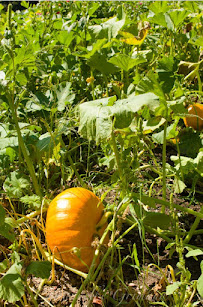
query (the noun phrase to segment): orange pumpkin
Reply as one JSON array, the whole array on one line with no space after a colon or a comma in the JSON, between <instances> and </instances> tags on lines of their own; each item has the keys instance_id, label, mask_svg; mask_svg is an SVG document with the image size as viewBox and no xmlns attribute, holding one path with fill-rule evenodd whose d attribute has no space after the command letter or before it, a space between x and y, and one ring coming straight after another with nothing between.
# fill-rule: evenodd
<instances>
[{"instance_id":1,"label":"orange pumpkin","mask_svg":"<svg viewBox=\"0 0 203 307\"><path fill-rule=\"evenodd\" d=\"M102 235L106 225L97 231L96 227L102 216L104 207L99 198L92 192L83 188L70 188L61 193L53 199L48 208L46 223L46 237L48 245L55 256L58 259L69 266L80 271L87 272L92 262L95 250L92 244L95 235Z\"/></svg>"},{"instance_id":2,"label":"orange pumpkin","mask_svg":"<svg viewBox=\"0 0 203 307\"><path fill-rule=\"evenodd\" d=\"M183 119L186 127L191 127L196 130L202 130L203 128L203 104L198 103L194 103L196 104L190 105L188 107L188 116L187 116Z\"/></svg>"}]
</instances>

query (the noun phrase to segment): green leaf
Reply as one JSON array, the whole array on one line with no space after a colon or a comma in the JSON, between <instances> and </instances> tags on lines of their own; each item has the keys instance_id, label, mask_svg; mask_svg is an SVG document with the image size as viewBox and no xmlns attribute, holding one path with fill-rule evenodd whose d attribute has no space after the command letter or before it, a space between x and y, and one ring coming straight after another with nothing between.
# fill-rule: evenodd
<instances>
[{"instance_id":1,"label":"green leaf","mask_svg":"<svg viewBox=\"0 0 203 307\"><path fill-rule=\"evenodd\" d=\"M20 201L25 204L29 205L30 208L35 210L40 209L41 205L41 201L39 196L34 194L30 196L28 195L24 196L20 198Z\"/></svg>"},{"instance_id":2,"label":"green leaf","mask_svg":"<svg viewBox=\"0 0 203 307\"><path fill-rule=\"evenodd\" d=\"M199 173L199 175L200 173L202 177L203 175L203 150L201 150L198 154L196 158L194 160L195 165L196 163L196 167Z\"/></svg>"},{"instance_id":3,"label":"green leaf","mask_svg":"<svg viewBox=\"0 0 203 307\"><path fill-rule=\"evenodd\" d=\"M10 174L10 175L5 181L3 185L4 188L6 192L7 192L9 196L14 198L18 198L22 197L22 196L30 186L30 184L28 180L23 177L15 171Z\"/></svg>"},{"instance_id":4,"label":"green leaf","mask_svg":"<svg viewBox=\"0 0 203 307\"><path fill-rule=\"evenodd\" d=\"M29 8L29 2L25 1L21 1L21 6L26 7L24 8Z\"/></svg>"},{"instance_id":5,"label":"green leaf","mask_svg":"<svg viewBox=\"0 0 203 307\"><path fill-rule=\"evenodd\" d=\"M51 136L49 132L46 133L41 135L39 138L38 143L37 141L36 146L40 153L44 153L54 149L54 147L58 145L60 141L60 136L58 135L53 135Z\"/></svg>"},{"instance_id":6,"label":"green leaf","mask_svg":"<svg viewBox=\"0 0 203 307\"><path fill-rule=\"evenodd\" d=\"M182 156L178 157L179 156L172 156L170 157L173 162L174 162L175 166L175 167L178 171L180 168L181 166L181 168L185 175L186 174L187 174L193 171L194 171L195 167L193 159L191 158L186 157Z\"/></svg>"},{"instance_id":7,"label":"green leaf","mask_svg":"<svg viewBox=\"0 0 203 307\"><path fill-rule=\"evenodd\" d=\"M176 131L177 124L175 121L174 123L167 127L166 132L166 139L169 139L174 138L178 135L178 131ZM164 140L164 130L161 131L157 133L155 133L152 135L152 139L156 142L160 144L163 144Z\"/></svg>"},{"instance_id":8,"label":"green leaf","mask_svg":"<svg viewBox=\"0 0 203 307\"><path fill-rule=\"evenodd\" d=\"M0 226L3 225L3 224L5 220L5 215L6 213L4 209L0 203Z\"/></svg>"},{"instance_id":9,"label":"green leaf","mask_svg":"<svg viewBox=\"0 0 203 307\"><path fill-rule=\"evenodd\" d=\"M158 65L157 72L173 72L177 69L177 65L175 65L174 57L170 56L165 56L163 57L158 61Z\"/></svg>"},{"instance_id":10,"label":"green leaf","mask_svg":"<svg viewBox=\"0 0 203 307\"><path fill-rule=\"evenodd\" d=\"M48 261L34 261L30 263L26 269L26 273L27 275L31 274L37 277L44 279L48 279L50 275L51 267L51 263Z\"/></svg>"},{"instance_id":11,"label":"green leaf","mask_svg":"<svg viewBox=\"0 0 203 307\"><path fill-rule=\"evenodd\" d=\"M189 43L193 44L200 47L203 47L203 37L202 36L200 37L196 37L189 40Z\"/></svg>"},{"instance_id":12,"label":"green leaf","mask_svg":"<svg viewBox=\"0 0 203 307\"><path fill-rule=\"evenodd\" d=\"M74 37L74 33L73 31L69 32L65 30L63 31L64 30L60 31L58 35L56 37L59 42L67 47L70 45Z\"/></svg>"},{"instance_id":13,"label":"green leaf","mask_svg":"<svg viewBox=\"0 0 203 307\"><path fill-rule=\"evenodd\" d=\"M88 59L92 57L96 52L100 50L107 41L107 39L105 38L103 39L98 39L93 45L91 50L86 54L77 54L77 56L82 57L84 57Z\"/></svg>"},{"instance_id":14,"label":"green leaf","mask_svg":"<svg viewBox=\"0 0 203 307\"><path fill-rule=\"evenodd\" d=\"M18 138L16 137L7 137L9 138L4 137L2 138L0 138L0 146L1 150L8 147L17 147L18 145Z\"/></svg>"},{"instance_id":15,"label":"green leaf","mask_svg":"<svg viewBox=\"0 0 203 307\"><path fill-rule=\"evenodd\" d=\"M199 133L195 131L191 128L187 128L179 133L179 136L178 136L180 140L179 143L180 152L182 156L186 156L194 158L196 158L198 153L199 153L200 148L202 148L203 146L203 139ZM191 145L192 143L192 147Z\"/></svg>"},{"instance_id":16,"label":"green leaf","mask_svg":"<svg viewBox=\"0 0 203 307\"><path fill-rule=\"evenodd\" d=\"M135 66L141 63L146 62L146 59L140 57L136 58L131 58L130 56L123 54L118 54L114 56L108 61L108 62L113 64L121 69L125 70L123 71L127 71L129 70Z\"/></svg>"},{"instance_id":17,"label":"green leaf","mask_svg":"<svg viewBox=\"0 0 203 307\"><path fill-rule=\"evenodd\" d=\"M89 140L96 140L97 145L100 141L107 140L111 137L111 136L113 125L111 117L112 111L111 113L111 108L112 107L108 106L108 102L109 98L103 98L105 99L101 99L88 102L84 103L79 106L80 118L79 132L83 137L88 139Z\"/></svg>"},{"instance_id":18,"label":"green leaf","mask_svg":"<svg viewBox=\"0 0 203 307\"><path fill-rule=\"evenodd\" d=\"M188 11L184 9L176 9L172 10L168 13L165 14L169 16L171 21L172 21L173 27L172 29L171 27L171 23L170 26L168 22L168 28L171 30L176 29L177 31L178 26L183 22L185 18L189 15L189 11Z\"/></svg>"},{"instance_id":19,"label":"green leaf","mask_svg":"<svg viewBox=\"0 0 203 307\"><path fill-rule=\"evenodd\" d=\"M106 75L114 73L119 70L118 69L114 64L108 62L107 60L107 56L106 56L102 54L96 53L88 59L87 64L91 67L98 70L99 71Z\"/></svg>"},{"instance_id":20,"label":"green leaf","mask_svg":"<svg viewBox=\"0 0 203 307\"><path fill-rule=\"evenodd\" d=\"M170 8L167 3L166 1L158 1L151 3L149 6L149 10L155 13L156 14L163 13L167 12Z\"/></svg>"},{"instance_id":21,"label":"green leaf","mask_svg":"<svg viewBox=\"0 0 203 307\"><path fill-rule=\"evenodd\" d=\"M12 242L15 240L15 235L13 231L12 227L9 222L5 219L5 222L1 225L0 226L0 235L1 235L7 239Z\"/></svg>"},{"instance_id":22,"label":"green leaf","mask_svg":"<svg viewBox=\"0 0 203 307\"><path fill-rule=\"evenodd\" d=\"M197 281L197 290L200 296L203 298L203 274L201 274L201 275Z\"/></svg>"},{"instance_id":23,"label":"green leaf","mask_svg":"<svg viewBox=\"0 0 203 307\"><path fill-rule=\"evenodd\" d=\"M143 122L143 130L145 134L150 133L155 130L161 126L165 123L165 119L164 118L154 117L148 120Z\"/></svg>"},{"instance_id":24,"label":"green leaf","mask_svg":"<svg viewBox=\"0 0 203 307\"><path fill-rule=\"evenodd\" d=\"M3 277L0 281L0 298L10 303L14 303L19 300L23 296L25 291L24 286L22 282L20 273L22 266L19 264L14 263L11 267Z\"/></svg>"},{"instance_id":25,"label":"green leaf","mask_svg":"<svg viewBox=\"0 0 203 307\"><path fill-rule=\"evenodd\" d=\"M128 127L131 123L133 118L134 118L134 115L144 107L148 107L150 110L154 111L159 105L159 100L157 96L152 93L145 93L147 94L143 94L135 96L135 94L130 95L128 98L120 100L117 101L112 108L112 114L116 120L114 124L115 128L120 128L120 129Z\"/></svg>"},{"instance_id":26,"label":"green leaf","mask_svg":"<svg viewBox=\"0 0 203 307\"><path fill-rule=\"evenodd\" d=\"M9 262L6 258L5 260L2 260L4 261L0 263L0 273L5 272L9 265Z\"/></svg>"},{"instance_id":27,"label":"green leaf","mask_svg":"<svg viewBox=\"0 0 203 307\"><path fill-rule=\"evenodd\" d=\"M185 9L191 11L189 12L196 13L198 10L198 6L196 2L194 1L185 1L183 4L183 5Z\"/></svg>"},{"instance_id":28,"label":"green leaf","mask_svg":"<svg viewBox=\"0 0 203 307\"><path fill-rule=\"evenodd\" d=\"M165 18L165 14L163 12L159 12L161 13L158 13L151 17L149 19L151 23L154 23L164 27L167 27L166 19Z\"/></svg>"},{"instance_id":29,"label":"green leaf","mask_svg":"<svg viewBox=\"0 0 203 307\"><path fill-rule=\"evenodd\" d=\"M114 120L114 127L119 129L125 128L129 126L136 112L137 112L144 106L148 106L152 110L156 108L159 104L158 97L151 93L140 95L135 96L134 93L125 99L116 101L113 105L109 105L109 98L106 98L83 103L79 106L80 118L79 133L85 138L89 140L96 140L97 144L105 140L105 141L111 137L112 130L113 126L113 118Z\"/></svg>"},{"instance_id":30,"label":"green leaf","mask_svg":"<svg viewBox=\"0 0 203 307\"><path fill-rule=\"evenodd\" d=\"M172 284L167 286L166 289L166 295L172 295L178 288L179 290L179 286L180 287L182 283L180 282L175 282Z\"/></svg>"},{"instance_id":31,"label":"green leaf","mask_svg":"<svg viewBox=\"0 0 203 307\"><path fill-rule=\"evenodd\" d=\"M186 185L183 181L176 177L175 176L174 184L173 182L174 189L174 193L175 193L179 194L183 192L186 187Z\"/></svg>"},{"instance_id":32,"label":"green leaf","mask_svg":"<svg viewBox=\"0 0 203 307\"><path fill-rule=\"evenodd\" d=\"M113 37L114 39L117 35L119 31L123 26L125 23L125 13L123 16L123 19L119 20L117 20L117 17L110 18L110 19L99 25L97 25L89 26L88 29L89 30L91 35L93 38L94 39L99 39L108 38L109 42Z\"/></svg>"},{"instance_id":33,"label":"green leaf","mask_svg":"<svg viewBox=\"0 0 203 307\"><path fill-rule=\"evenodd\" d=\"M155 212L145 212L146 215L143 220L144 225L146 225L155 228L160 227L158 228L165 229L169 229L171 221L170 216L167 215L163 213Z\"/></svg>"},{"instance_id":34,"label":"green leaf","mask_svg":"<svg viewBox=\"0 0 203 307\"><path fill-rule=\"evenodd\" d=\"M57 108L59 112L65 111L64 110L65 108L68 103L72 103L74 101L75 95L71 93L71 83L69 82L67 82L65 86L65 88L61 83L58 87L56 91L57 99Z\"/></svg>"},{"instance_id":35,"label":"green leaf","mask_svg":"<svg viewBox=\"0 0 203 307\"><path fill-rule=\"evenodd\" d=\"M203 251L199 249L195 249L190 251L186 254L187 259L189 257L195 257L201 255L203 255Z\"/></svg>"},{"instance_id":36,"label":"green leaf","mask_svg":"<svg viewBox=\"0 0 203 307\"><path fill-rule=\"evenodd\" d=\"M136 91L141 94L144 93L151 92L153 93L162 99L165 100L165 96L159 81L158 79L158 75L151 71L146 75L148 76L145 77L140 81L136 87Z\"/></svg>"}]
</instances>

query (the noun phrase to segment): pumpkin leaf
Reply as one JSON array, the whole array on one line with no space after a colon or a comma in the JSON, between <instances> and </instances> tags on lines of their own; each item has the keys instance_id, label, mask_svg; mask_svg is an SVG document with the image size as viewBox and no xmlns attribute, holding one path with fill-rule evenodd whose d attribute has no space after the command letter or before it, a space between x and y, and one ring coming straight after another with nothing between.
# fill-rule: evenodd
<instances>
[{"instance_id":1,"label":"pumpkin leaf","mask_svg":"<svg viewBox=\"0 0 203 307\"><path fill-rule=\"evenodd\" d=\"M26 273L27 275L31 274L37 277L44 279L48 279L50 275L51 267L51 263L48 261L32 261L28 266L26 269Z\"/></svg>"},{"instance_id":2,"label":"pumpkin leaf","mask_svg":"<svg viewBox=\"0 0 203 307\"><path fill-rule=\"evenodd\" d=\"M167 215L163 213L155 212L145 212L146 215L143 220L144 225L145 225L156 228L158 227L162 229L169 229L171 221L170 216Z\"/></svg>"},{"instance_id":3,"label":"pumpkin leaf","mask_svg":"<svg viewBox=\"0 0 203 307\"><path fill-rule=\"evenodd\" d=\"M0 281L0 298L10 303L14 303L20 299L24 294L25 291L23 283L22 284L21 273L22 265L18 263L14 263Z\"/></svg>"},{"instance_id":4,"label":"pumpkin leaf","mask_svg":"<svg viewBox=\"0 0 203 307\"><path fill-rule=\"evenodd\" d=\"M86 102L79 106L79 114L80 118L79 133L85 138L89 140L95 140L97 144L100 142L105 141L111 137L113 126L114 121L114 127L120 129L128 127L130 125L135 113L139 111L142 107L147 106L152 110L156 109L159 104L158 97L151 93L140 95L135 96L134 94L130 95L128 98L116 101L113 105L111 103L109 106L109 98L107 98Z\"/></svg>"},{"instance_id":5,"label":"pumpkin leaf","mask_svg":"<svg viewBox=\"0 0 203 307\"><path fill-rule=\"evenodd\" d=\"M29 189L27 188L31 186L30 185L29 181L25 178L23 177L15 171L10 174L10 175L5 181L3 185L4 188L10 197L16 198L20 198L24 194L26 189Z\"/></svg>"},{"instance_id":6,"label":"pumpkin leaf","mask_svg":"<svg viewBox=\"0 0 203 307\"><path fill-rule=\"evenodd\" d=\"M70 103L70 104L74 101L75 95L71 93L71 83L69 82L67 82L65 86L65 88L61 83L58 87L56 92L57 98L57 108L59 112L65 111L64 110L65 108L68 103Z\"/></svg>"},{"instance_id":7,"label":"pumpkin leaf","mask_svg":"<svg viewBox=\"0 0 203 307\"><path fill-rule=\"evenodd\" d=\"M41 201L39 196L35 194L31 195L26 195L20 198L20 201L25 204L30 205L28 206L32 209L36 209L35 210L39 209L41 205Z\"/></svg>"},{"instance_id":8,"label":"pumpkin leaf","mask_svg":"<svg viewBox=\"0 0 203 307\"><path fill-rule=\"evenodd\" d=\"M147 60L143 57L131 58L130 56L123 54L118 54L114 56L108 61L108 62L113 64L121 69L125 70L123 71L128 71L135 66L141 63L147 62L145 61Z\"/></svg>"}]
</instances>

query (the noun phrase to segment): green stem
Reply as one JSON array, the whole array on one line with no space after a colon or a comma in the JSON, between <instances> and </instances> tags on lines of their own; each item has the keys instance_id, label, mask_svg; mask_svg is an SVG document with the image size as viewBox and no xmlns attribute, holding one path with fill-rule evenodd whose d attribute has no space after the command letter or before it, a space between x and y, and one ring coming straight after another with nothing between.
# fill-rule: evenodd
<instances>
[{"instance_id":1,"label":"green stem","mask_svg":"<svg viewBox=\"0 0 203 307\"><path fill-rule=\"evenodd\" d=\"M147 197L149 196L143 194L135 193L135 196L143 202L144 204L150 206L148 207L153 207L157 204L160 204L165 207L170 207L171 205L171 203L163 200L164 199L159 199L151 197ZM203 219L203 213L201 212L197 212L189 208L183 207L179 205L172 203L172 206L177 209L183 212L187 212L185 213L191 214L200 218L201 219Z\"/></svg>"},{"instance_id":2,"label":"green stem","mask_svg":"<svg viewBox=\"0 0 203 307\"><path fill-rule=\"evenodd\" d=\"M117 167L118 171L121 184L121 188L123 196L124 197L126 191L125 190L126 186L125 177L124 178L123 173L120 159L118 149L116 144L115 135L114 137L114 132L112 131L111 137L113 148L113 149L115 156Z\"/></svg>"},{"instance_id":3,"label":"green stem","mask_svg":"<svg viewBox=\"0 0 203 307\"><path fill-rule=\"evenodd\" d=\"M87 186L83 180L82 179L75 166L71 157L69 153L67 154L69 162L78 180L81 186L85 188L86 186L87 188Z\"/></svg>"},{"instance_id":4,"label":"green stem","mask_svg":"<svg viewBox=\"0 0 203 307\"><path fill-rule=\"evenodd\" d=\"M42 209L32 212L29 214L21 218L19 218L16 222L15 220L15 225L17 226L25 222L26 221L31 219L41 214L42 213L46 212L47 211L47 207L43 207Z\"/></svg>"},{"instance_id":5,"label":"green stem","mask_svg":"<svg viewBox=\"0 0 203 307\"><path fill-rule=\"evenodd\" d=\"M23 154L24 158L28 168L28 170L32 179L34 187L36 194L40 196L42 199L42 195L40 187L38 183L34 168L32 161L29 156L23 140L23 138L20 129L17 116L14 105L14 103L10 101L10 106L12 114L13 119L15 124L15 126L17 133L19 145Z\"/></svg>"},{"instance_id":6,"label":"green stem","mask_svg":"<svg viewBox=\"0 0 203 307\"><path fill-rule=\"evenodd\" d=\"M162 159L162 163L163 179L163 200L166 200L166 141L167 125L167 120L164 125L164 137L163 144ZM166 207L162 206L162 210L161 210L163 214L165 212L165 208Z\"/></svg>"},{"instance_id":7,"label":"green stem","mask_svg":"<svg viewBox=\"0 0 203 307\"><path fill-rule=\"evenodd\" d=\"M25 285L28 292L31 298L32 302L33 303L35 307L38 307L38 304L34 297L34 296L28 284L27 285L27 281L25 281Z\"/></svg>"},{"instance_id":8,"label":"green stem","mask_svg":"<svg viewBox=\"0 0 203 307\"><path fill-rule=\"evenodd\" d=\"M193 227L191 227L189 232L185 238L183 243L188 243L194 234L196 229L197 228L199 224L201 219L200 217L196 217L196 218L192 226ZM203 213L203 205L200 210L200 213Z\"/></svg>"},{"instance_id":9,"label":"green stem","mask_svg":"<svg viewBox=\"0 0 203 307\"><path fill-rule=\"evenodd\" d=\"M202 84L201 79L199 73L199 71L197 71L196 76L197 76L198 84L198 89L200 93L202 90Z\"/></svg>"}]
</instances>

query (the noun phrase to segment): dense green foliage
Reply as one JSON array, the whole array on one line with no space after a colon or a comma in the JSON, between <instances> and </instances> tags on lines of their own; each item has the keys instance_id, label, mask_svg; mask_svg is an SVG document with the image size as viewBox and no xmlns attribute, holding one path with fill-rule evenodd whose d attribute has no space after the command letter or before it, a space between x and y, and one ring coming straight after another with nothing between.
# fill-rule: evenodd
<instances>
[{"instance_id":1,"label":"dense green foliage","mask_svg":"<svg viewBox=\"0 0 203 307\"><path fill-rule=\"evenodd\" d=\"M0 218L0 235L12 242L10 252L0 264L0 272L4 275L0 280L0 298L11 303L19 301L19 306L25 305L27 292L36 307L37 302L28 283L28 274L47 279L51 268L49 260L37 241L44 229L42 221L35 219L41 211L46 211L47 205L54 195L68 187L81 186L94 190L104 201L107 211L111 212L113 217L109 222L109 229L112 233L112 244L102 262L111 254L110 264L115 271L121 271L123 263L128 259L119 259L119 236L115 238L116 231L123 235L118 226L122 219L129 232L134 228L138 228L145 248L145 232L151 233L167 241L171 256L176 251L179 258L177 279L171 284L167 281L167 286L159 298L167 306L192 306L203 298L203 275L193 281L185 264L184 251L188 252L187 257L202 256L203 250L190 242L193 237L203 232L199 227L203 214L201 204L195 197L201 194L203 170L203 132L184 126L183 118L187 116L187 105L197 102L202 104L203 50L203 5L201 1L160 1L128 2L60 1L56 2L42 1L32 6L23 0L24 10L13 12L10 4L7 10L0 4L0 176L1 191ZM38 261L28 260L27 270L23 271L22 266L30 254L25 241L25 232L30 233L38 248L37 256ZM139 274L143 269L136 255L135 243L128 256ZM178 220L182 217L186 219L189 214L195 217L188 231ZM83 285L90 283L95 287L96 272L90 267L90 272ZM177 205L173 199L186 196L189 206ZM108 294L109 283L102 293L107 304L114 303ZM131 298L135 306L142 306L144 298ZM113 202L108 203L105 199L110 190L114 193ZM112 260L116 249L119 260L115 268ZM118 287L123 282L116 280L116 274L112 279ZM189 207L196 203L200 209L194 210ZM74 305L83 288L81 288L72 304ZM34 227L30 221L28 214L34 219ZM157 209L156 204L161 205L161 210Z\"/></svg>"}]
</instances>

